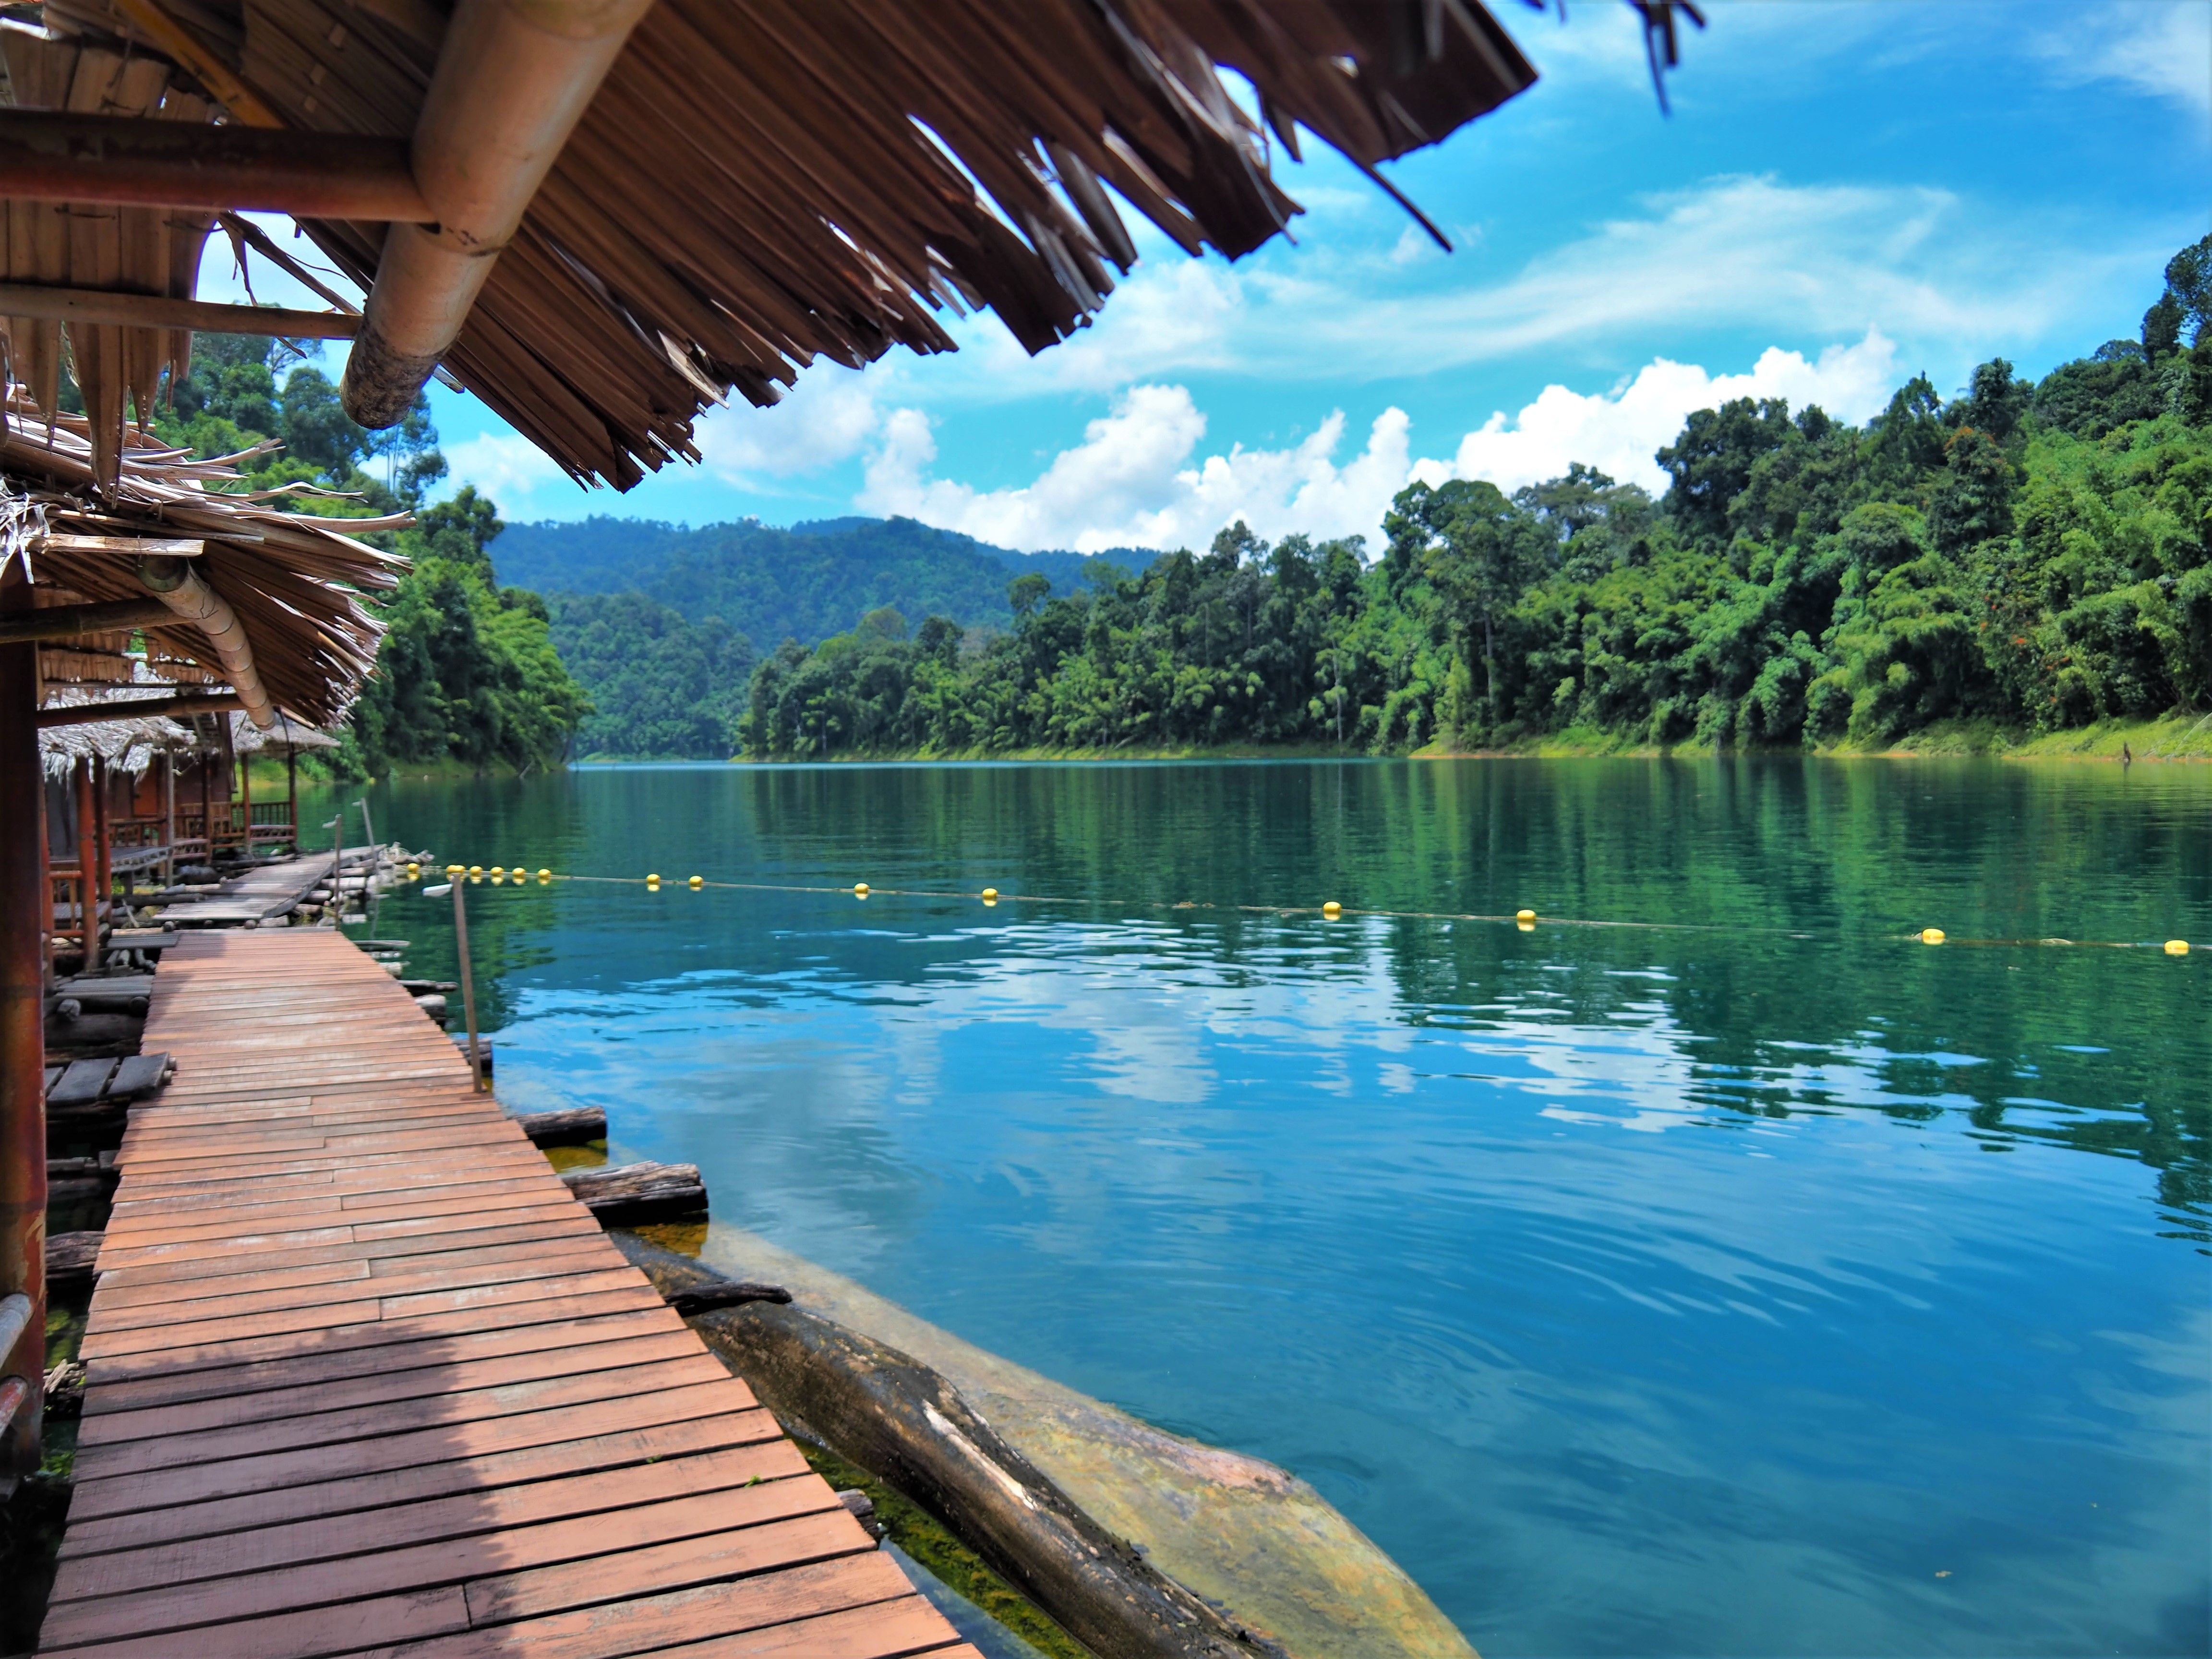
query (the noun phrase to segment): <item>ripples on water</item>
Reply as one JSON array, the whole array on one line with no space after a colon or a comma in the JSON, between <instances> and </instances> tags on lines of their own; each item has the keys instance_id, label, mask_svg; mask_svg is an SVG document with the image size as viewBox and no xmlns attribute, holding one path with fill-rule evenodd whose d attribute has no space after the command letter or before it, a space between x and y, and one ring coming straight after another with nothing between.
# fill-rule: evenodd
<instances>
[{"instance_id":1,"label":"ripples on water","mask_svg":"<svg viewBox=\"0 0 2212 1659\"><path fill-rule=\"evenodd\" d=\"M605 1104L617 1153L701 1163L720 1217L770 1235L963 1335L1172 1428L1273 1458L1308 1477L1398 1559L1487 1655L2204 1652L2212 1640L2212 1329L2207 1155L2212 1135L2212 954L1905 941L1926 924L1971 940L2212 939L2212 771L1746 761L599 770L525 783L386 785L372 798L379 825L440 855L579 872L1045 893L1071 905L569 885L470 892L509 1102ZM1668 924L1649 930L1246 914L1220 906L1319 903ZM414 972L451 960L442 907L401 898L374 925L415 939Z\"/></svg>"}]
</instances>

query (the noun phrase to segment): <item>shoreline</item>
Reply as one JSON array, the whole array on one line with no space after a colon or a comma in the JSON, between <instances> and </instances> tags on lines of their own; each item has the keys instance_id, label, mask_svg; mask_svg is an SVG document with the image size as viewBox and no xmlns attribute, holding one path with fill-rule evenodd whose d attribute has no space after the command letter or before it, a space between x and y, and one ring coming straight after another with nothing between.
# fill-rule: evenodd
<instances>
[{"instance_id":1,"label":"shoreline","mask_svg":"<svg viewBox=\"0 0 2212 1659\"><path fill-rule=\"evenodd\" d=\"M1193 745L1111 749L1058 748L870 750L816 757L728 758L597 756L578 758L568 768L657 764L748 767L992 763L1004 764L1257 761L1276 760L1659 758L1808 757L1826 759L1911 759L1968 758L2014 761L2094 761L2119 764L2124 744L2136 762L2212 763L2212 714L2098 722L2087 726L2035 735L2007 731L1987 721L1942 721L1887 745L1717 745L1692 742L1662 744L1585 728L1539 735L1502 745L1466 748L1436 741L1413 750L1380 756L1325 744Z\"/></svg>"}]
</instances>

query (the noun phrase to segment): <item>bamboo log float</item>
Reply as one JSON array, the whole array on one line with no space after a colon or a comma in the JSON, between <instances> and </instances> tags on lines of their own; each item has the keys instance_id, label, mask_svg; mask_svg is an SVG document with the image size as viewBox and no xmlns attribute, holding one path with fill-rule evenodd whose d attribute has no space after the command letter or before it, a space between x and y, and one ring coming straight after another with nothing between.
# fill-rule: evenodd
<instances>
[{"instance_id":1,"label":"bamboo log float","mask_svg":"<svg viewBox=\"0 0 2212 1659\"><path fill-rule=\"evenodd\" d=\"M708 1209L708 1195L697 1165L641 1163L609 1168L571 1170L562 1173L561 1179L598 1218L607 1224L637 1224L698 1214Z\"/></svg>"},{"instance_id":2,"label":"bamboo log float","mask_svg":"<svg viewBox=\"0 0 2212 1659\"><path fill-rule=\"evenodd\" d=\"M86 324L181 329L209 333L335 339L351 338L360 324L357 313L310 311L252 305L237 305L94 289L0 283L0 314Z\"/></svg>"},{"instance_id":3,"label":"bamboo log float","mask_svg":"<svg viewBox=\"0 0 2212 1659\"><path fill-rule=\"evenodd\" d=\"M213 125L137 118L9 109L0 112L0 194L12 198L113 204L282 212L301 217L428 223L433 216L414 178L406 141L348 133L259 131L237 125Z\"/></svg>"},{"instance_id":4,"label":"bamboo log float","mask_svg":"<svg viewBox=\"0 0 2212 1659\"><path fill-rule=\"evenodd\" d=\"M803 1423L833 1449L921 1503L1101 1659L1220 1659L1232 1654L1283 1656L1279 1645L1243 1628L1146 1561L1132 1545L1109 1533L998 1435L940 1373L903 1352L798 1307L759 1300L702 1315L693 1328L781 1421ZM620 1232L614 1242L668 1299L714 1283L710 1268Z\"/></svg>"},{"instance_id":5,"label":"bamboo log float","mask_svg":"<svg viewBox=\"0 0 2212 1659\"><path fill-rule=\"evenodd\" d=\"M533 1144L542 1146L581 1144L605 1138L607 1131L606 1114L601 1108L585 1108L511 1115Z\"/></svg>"},{"instance_id":6,"label":"bamboo log float","mask_svg":"<svg viewBox=\"0 0 2212 1659\"><path fill-rule=\"evenodd\" d=\"M267 731L276 724L276 712L260 679L244 626L231 606L180 560L151 557L140 561L139 580L180 617L200 627L213 647L245 709L257 726ZM251 821L246 828L250 848Z\"/></svg>"}]
</instances>

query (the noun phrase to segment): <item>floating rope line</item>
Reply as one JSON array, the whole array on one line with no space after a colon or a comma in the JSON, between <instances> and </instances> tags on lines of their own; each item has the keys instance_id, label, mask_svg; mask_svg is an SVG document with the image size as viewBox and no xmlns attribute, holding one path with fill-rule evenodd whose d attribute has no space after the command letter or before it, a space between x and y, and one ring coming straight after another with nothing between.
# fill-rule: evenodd
<instances>
[{"instance_id":1,"label":"floating rope line","mask_svg":"<svg viewBox=\"0 0 2212 1659\"><path fill-rule=\"evenodd\" d=\"M447 866L444 872L453 879L465 879L472 885L548 885L555 882L643 887L653 892L672 883L694 891L706 890L855 897L909 897L946 902L979 902L988 908L1001 902L1067 907L1108 905L1122 909L1173 913L1192 911L1280 916L1318 916L1329 921L1359 918L1510 924L1526 933L1544 927L1654 932L1720 932L1811 942L1821 936L1803 931L1747 927L1729 923L1691 923L1547 917L1525 908L1510 915L1354 908L1333 900L1316 905L1270 905L1164 900L1125 901L1053 895L1003 894L994 887L975 891L875 887L862 882L846 886L713 880L696 874L678 879L650 873L643 877L615 877L515 868ZM2186 957L2191 951L2187 940L2142 941L2079 940L2054 936L2030 939L1952 939L1942 929L1929 928L1901 935L1882 935L1903 942L1971 948L2065 948L2161 951L2168 956ZM420 878L422 866L410 861L405 869L410 879Z\"/></svg>"}]
</instances>

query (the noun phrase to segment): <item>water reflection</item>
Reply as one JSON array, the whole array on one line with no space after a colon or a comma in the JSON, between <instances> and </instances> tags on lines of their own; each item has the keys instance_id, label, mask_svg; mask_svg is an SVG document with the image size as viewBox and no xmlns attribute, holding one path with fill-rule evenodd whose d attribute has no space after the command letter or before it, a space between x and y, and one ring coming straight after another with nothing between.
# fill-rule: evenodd
<instances>
[{"instance_id":1,"label":"water reflection","mask_svg":"<svg viewBox=\"0 0 2212 1659\"><path fill-rule=\"evenodd\" d=\"M622 1153L701 1162L721 1214L815 1257L969 1338L1166 1425L1277 1459L1306 1474L1403 1562L1488 1654L2202 1651L2207 1641L2208 1091L2207 955L1921 947L1905 936L1934 922L1958 938L2212 939L2212 778L2203 769L1744 763L624 771L471 787L399 784L378 792L377 823L465 862L496 849L556 870L1056 893L1075 907L562 885L470 896L506 1095L605 1103ZM1351 904L1682 924L1650 932L1244 915L1218 906ZM403 899L376 926L415 939L410 973L447 975L438 908Z\"/></svg>"}]
</instances>

